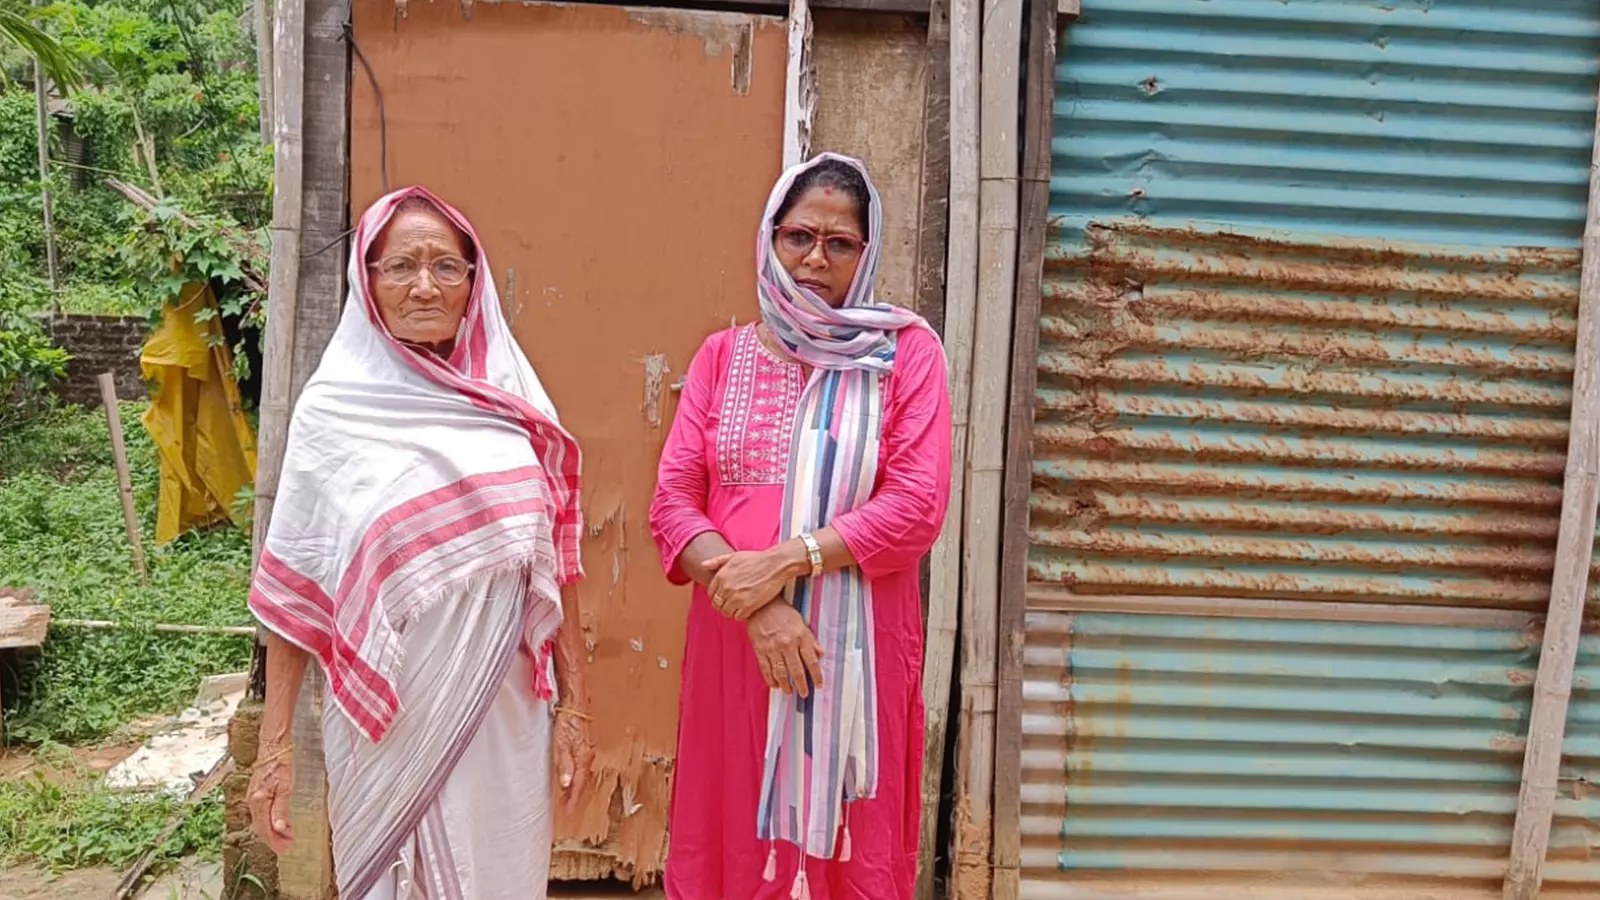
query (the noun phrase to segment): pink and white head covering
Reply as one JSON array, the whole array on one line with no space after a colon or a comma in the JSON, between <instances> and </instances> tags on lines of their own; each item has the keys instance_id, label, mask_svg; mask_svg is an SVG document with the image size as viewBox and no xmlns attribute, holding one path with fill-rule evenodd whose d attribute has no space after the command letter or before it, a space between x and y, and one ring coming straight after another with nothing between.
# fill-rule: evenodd
<instances>
[{"instance_id":1,"label":"pink and white head covering","mask_svg":"<svg viewBox=\"0 0 1600 900\"><path fill-rule=\"evenodd\" d=\"M762 320L770 332L801 361L821 369L863 369L885 373L893 368L895 332L923 321L913 312L874 301L874 286L883 243L883 217L881 201L863 163L851 157L825 152L784 172L769 195L757 241L758 289ZM812 292L799 286L779 262L773 247L777 213L803 174L827 162L843 163L857 170L866 184L870 201L866 216L867 243L843 306L836 309Z\"/></svg>"},{"instance_id":2,"label":"pink and white head covering","mask_svg":"<svg viewBox=\"0 0 1600 900\"><path fill-rule=\"evenodd\" d=\"M250 597L250 608L266 627L314 655L326 670L334 702L370 740L380 739L398 711L396 675L403 662L399 634L432 604L457 593L466 583L512 570L526 571L530 588L527 641L543 649L561 621L559 586L581 578L580 455L504 318L487 257L467 218L420 186L391 193L366 210L357 227L348 272L350 290L338 329L296 406L268 533ZM367 256L402 202L425 198L471 239L476 273L466 314L448 360L399 342L383 323L371 287Z\"/></svg>"}]
</instances>

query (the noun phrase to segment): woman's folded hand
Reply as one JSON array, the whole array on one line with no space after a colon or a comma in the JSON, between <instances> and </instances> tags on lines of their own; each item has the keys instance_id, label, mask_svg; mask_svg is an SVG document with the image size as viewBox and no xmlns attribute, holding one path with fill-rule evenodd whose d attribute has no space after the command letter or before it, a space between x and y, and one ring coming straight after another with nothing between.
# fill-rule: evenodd
<instances>
[{"instance_id":1,"label":"woman's folded hand","mask_svg":"<svg viewBox=\"0 0 1600 900\"><path fill-rule=\"evenodd\" d=\"M749 620L748 631L762 674L768 687L806 698L813 687L820 687L823 682L820 661L824 653L821 646L799 612L786 603L774 602L757 611Z\"/></svg>"},{"instance_id":2,"label":"woman's folded hand","mask_svg":"<svg viewBox=\"0 0 1600 900\"><path fill-rule=\"evenodd\" d=\"M796 561L789 547L782 544L766 551L756 552L746 551L730 553L707 561L704 566L714 574L708 590L714 606L724 615L737 621L746 621L782 594L795 575Z\"/></svg>"}]
</instances>

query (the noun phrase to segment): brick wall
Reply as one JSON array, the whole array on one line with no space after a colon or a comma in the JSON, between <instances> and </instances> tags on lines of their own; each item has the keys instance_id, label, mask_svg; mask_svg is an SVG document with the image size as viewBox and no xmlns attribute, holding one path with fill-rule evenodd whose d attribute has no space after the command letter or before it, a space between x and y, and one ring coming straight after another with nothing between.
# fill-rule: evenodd
<instances>
[{"instance_id":1,"label":"brick wall","mask_svg":"<svg viewBox=\"0 0 1600 900\"><path fill-rule=\"evenodd\" d=\"M147 394L139 366L139 354L147 333L147 322L143 318L81 315L69 315L46 320L46 324L55 343L71 354L67 377L56 383L55 392L63 401L88 406L98 405L100 401L97 379L102 372L111 371L115 374L118 397L123 400L142 399Z\"/></svg>"}]
</instances>

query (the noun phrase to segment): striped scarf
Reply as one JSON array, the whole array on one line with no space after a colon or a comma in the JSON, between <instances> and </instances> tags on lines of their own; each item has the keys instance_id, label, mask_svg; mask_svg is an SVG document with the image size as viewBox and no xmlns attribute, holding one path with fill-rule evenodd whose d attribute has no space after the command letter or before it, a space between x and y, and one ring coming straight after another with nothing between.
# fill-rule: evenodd
<instances>
[{"instance_id":1,"label":"striped scarf","mask_svg":"<svg viewBox=\"0 0 1600 900\"><path fill-rule=\"evenodd\" d=\"M782 508L781 537L784 541L826 526L832 518L868 502L877 475L883 410L883 376L893 370L898 330L922 321L914 313L873 302L873 284L882 244L882 206L863 165L855 159L826 153L786 171L770 193L757 243L760 306L765 327L798 359L815 368L800 402ZM758 827L759 838L798 844L808 856L831 860L844 819L844 802L873 797L878 783L878 739L871 585L855 567L795 581L787 598L807 621L825 653L821 661L823 684L806 700L774 690L771 695ZM798 285L779 262L773 248L777 212L800 175L827 159L843 161L860 171L869 189L867 245L843 307L836 309ZM809 896L802 863L792 896ZM839 857L848 860L850 839L846 828ZM775 849L768 862L767 881L775 877Z\"/></svg>"}]
</instances>

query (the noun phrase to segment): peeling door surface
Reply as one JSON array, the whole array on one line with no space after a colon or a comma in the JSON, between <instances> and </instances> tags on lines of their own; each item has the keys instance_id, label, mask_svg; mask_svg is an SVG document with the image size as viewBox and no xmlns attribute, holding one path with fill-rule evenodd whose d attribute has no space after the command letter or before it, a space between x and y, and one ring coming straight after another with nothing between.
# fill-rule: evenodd
<instances>
[{"instance_id":1,"label":"peeling door surface","mask_svg":"<svg viewBox=\"0 0 1600 900\"><path fill-rule=\"evenodd\" d=\"M673 387L706 334L756 314L752 246L765 195L780 171L785 42L782 20L749 15L577 5L410 3L402 13L388 0L355 0L354 33L383 93L390 186L422 183L466 212L483 238L519 339L584 452L584 505L589 524L581 614L590 649L589 683L597 709L598 783L577 815L560 820L555 877L652 879L663 866L687 593L666 584L647 527L657 459L677 404ZM351 197L355 213L380 195L384 140L374 93L359 62L352 73Z\"/></svg>"},{"instance_id":2,"label":"peeling door surface","mask_svg":"<svg viewBox=\"0 0 1600 900\"><path fill-rule=\"evenodd\" d=\"M1509 845L1539 641L1522 627L1548 600L1559 518L1574 359L1579 263L1600 70L1600 3L1573 0L1088 0L1058 46L1049 241L1041 309L1032 482L1022 745L1022 896L1097 899L1126 889L1153 898L1427 897L1497 897ZM1594 671L1579 665L1548 877L1553 889L1595 896L1600 811L1588 786L1596 771Z\"/></svg>"}]
</instances>

